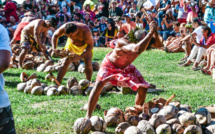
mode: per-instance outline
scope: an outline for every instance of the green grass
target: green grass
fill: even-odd
[[[27,70],[9,69],[3,73],[6,81],[6,85],[5,88],[9,95],[15,120],[16,129],[17,133],[73,133],[72,127],[75,120],[80,117],[84,117],[87,112],[78,110],[88,101],[88,96],[55,96],[51,97],[45,96],[35,96],[18,92],[16,86],[20,81],[19,77],[21,72],[25,71],[29,75],[37,71],[31,70]],[[214,85],[210,76],[206,76],[197,71],[196,72],[192,71],[191,67],[181,67],[177,66],[178,61],[184,56],[184,53],[180,53],[172,54],[157,50],[150,50],[141,54],[133,63],[136,67],[143,75],[146,80],[151,83],[156,84],[157,88],[165,90],[164,92],[147,94],[147,101],[151,100],[156,97],[160,97],[169,98],[173,93],[177,94],[175,100],[180,100],[182,104],[187,104],[192,106],[193,111],[197,110],[198,107],[213,104],[215,99],[214,89]],[[123,110],[129,106],[133,106],[134,104],[135,95],[130,95],[114,94],[108,93],[107,95],[100,97],[98,104],[103,108],[99,111],[95,111],[93,115],[103,116],[104,110],[114,107],[118,107]],[[103,48],[94,48],[93,61],[97,61],[101,63],[106,54],[111,51],[111,49]],[[67,79],[72,76],[74,76],[79,80],[85,78],[85,75],[77,72],[67,72],[62,85],[66,85]],[[44,79],[46,73],[37,73],[39,77],[39,80],[50,85],[52,83],[47,83]],[[114,133],[114,128],[107,128],[107,133]],[[97,72],[93,72],[92,80],[96,79]],[[53,74],[57,77],[57,72]]]

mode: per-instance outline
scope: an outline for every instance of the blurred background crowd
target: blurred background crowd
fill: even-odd
[[[89,26],[92,32],[95,47],[110,47],[111,41],[118,38],[121,38],[128,34],[134,28],[143,29],[147,32],[149,31],[149,26],[147,23],[145,14],[137,8],[138,1],[134,0],[24,0],[21,4],[17,4],[16,1],[9,0],[3,1],[0,0],[0,23],[6,27],[11,39],[13,34],[22,18],[26,16],[33,16],[39,19],[49,19],[52,17],[56,17],[58,21],[58,26],[49,30],[47,37],[47,44],[51,44],[51,38],[55,29],[68,22],[73,21],[84,23]],[[186,66],[190,64],[196,58],[196,62],[192,68],[196,71],[202,56],[207,56],[206,50],[214,44],[215,44],[215,35],[213,34],[215,31],[215,0],[145,0],[143,7],[155,20],[157,24],[157,32],[163,45],[161,49],[167,52],[185,52],[185,57],[182,58],[180,65]],[[66,39],[65,37],[61,37],[58,43],[65,43]],[[206,70],[212,67],[209,64]],[[210,61],[210,62],[214,63],[215,61]],[[205,45],[206,47],[200,46]]]

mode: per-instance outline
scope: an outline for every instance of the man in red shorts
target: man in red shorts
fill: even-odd
[[[32,14],[34,13],[29,12],[27,13],[26,13],[24,18],[22,20],[18,25],[16,30],[15,31],[12,39],[10,43],[11,44],[15,44],[16,42],[21,40],[21,32],[24,27],[29,24],[32,20],[36,19],[34,15]]]
[[[147,17],[147,21],[150,27],[150,30],[148,34],[144,37],[140,34],[134,34],[136,39],[139,41],[137,44],[133,43],[129,43],[124,40],[125,39],[118,40],[117,44],[114,50],[105,57],[101,65],[99,72],[98,71],[96,82],[91,92],[89,99],[87,113],[86,117],[88,120],[91,116],[94,109],[99,98],[100,93],[106,83],[109,83],[116,86],[126,87],[130,87],[131,88],[135,91],[137,91],[137,93],[135,101],[135,107],[142,107],[144,103],[146,97],[147,91],[150,85],[150,84],[146,82],[140,72],[132,65],[130,64],[144,51],[145,51],[148,46],[151,39],[152,38],[157,26],[155,22],[152,18],[150,15],[148,19]]]

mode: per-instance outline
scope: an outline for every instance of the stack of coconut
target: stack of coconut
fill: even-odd
[[[38,53],[34,52],[30,52],[30,53],[25,55],[24,63],[22,68],[25,69],[33,69],[37,68],[40,64],[44,63],[44,58],[40,57],[44,54],[40,52]],[[10,68],[18,68],[19,55],[21,52],[21,46],[19,45],[12,45],[11,49],[12,47],[12,50],[13,56],[12,56],[10,64]]]
[[[94,134],[104,134],[106,126],[109,127],[116,127],[115,132],[117,134],[215,134],[215,121],[211,121],[211,113],[205,108],[200,108],[193,114],[190,106],[186,105],[181,105],[179,101],[174,101],[169,103],[164,101],[158,98],[153,101],[146,103],[142,109],[137,107],[130,107],[126,108],[124,112],[118,108],[112,108],[104,112],[104,120],[100,117],[94,116],[89,119],[80,118],[75,121],[74,126],[74,131],[79,134],[80,133],[84,134],[89,133],[90,130],[95,131]],[[161,100],[157,105],[156,100]],[[143,112],[138,112],[139,110]],[[145,113],[144,111],[149,111]]]

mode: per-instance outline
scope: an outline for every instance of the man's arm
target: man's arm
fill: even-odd
[[[0,50],[0,73],[2,73],[9,67],[10,63],[10,59],[11,55],[10,51],[6,50]]]
[[[54,32],[54,33],[51,40],[52,40],[52,49],[56,49],[57,48],[58,38],[64,35],[65,33],[63,29],[63,26],[65,25],[62,26]]]
[[[41,26],[39,25],[42,25],[43,20],[40,20],[39,22],[35,24],[34,29],[34,38],[35,40],[41,48],[43,48],[42,45],[42,43],[39,36],[40,34]]]
[[[42,45],[45,45],[46,38],[48,31],[49,30],[46,31],[42,33],[41,41]]]
[[[189,39],[190,39],[191,36],[196,37],[197,35],[197,34],[193,32],[193,33],[190,34],[184,37],[181,41],[181,42],[186,41]]]

